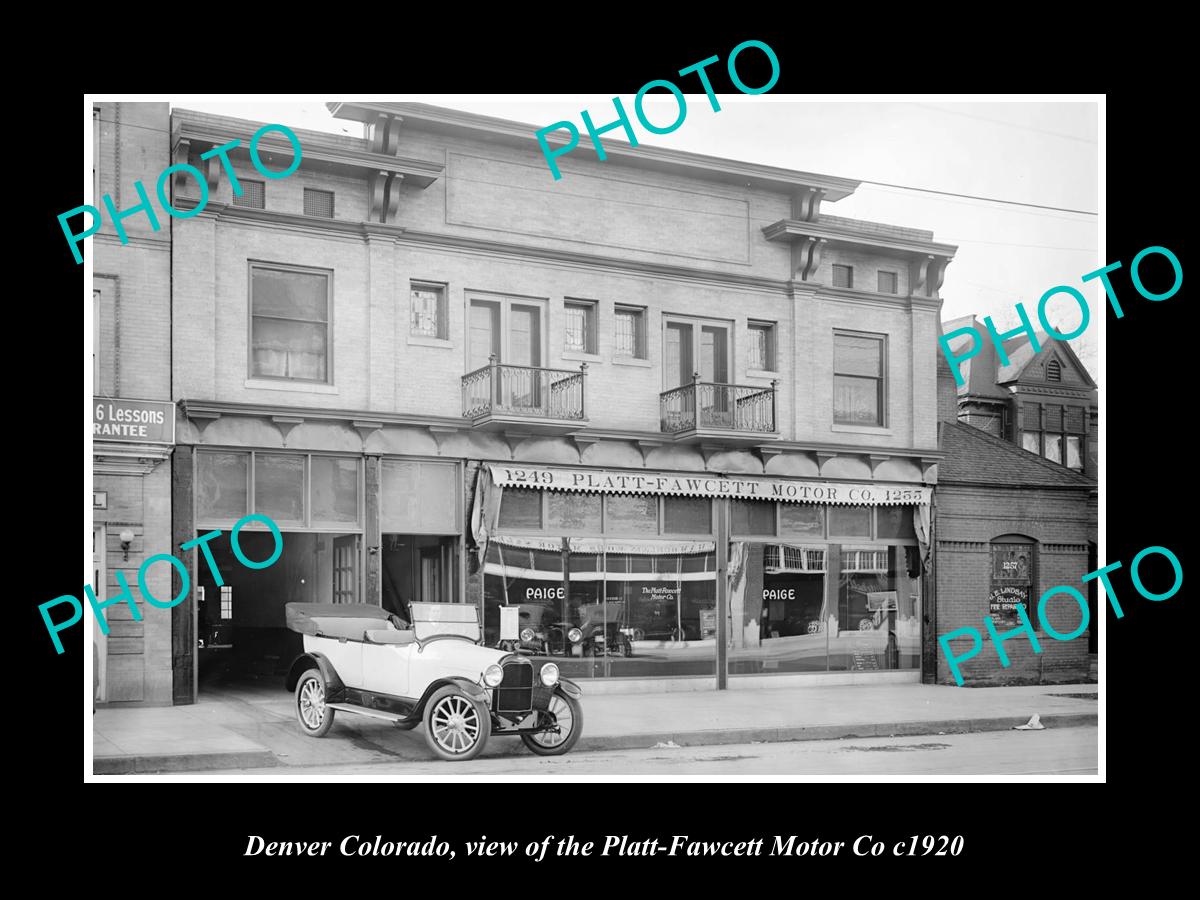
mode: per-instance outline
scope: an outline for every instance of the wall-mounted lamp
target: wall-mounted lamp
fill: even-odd
[[[120,532],[119,537],[121,542],[121,546],[124,556],[124,561],[128,561],[129,557],[129,552],[130,546],[135,536],[133,531],[127,529]]]

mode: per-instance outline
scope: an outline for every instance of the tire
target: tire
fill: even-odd
[[[557,690],[551,697],[549,712],[553,713],[558,721],[565,721],[566,717],[562,715],[564,711],[570,715],[570,731],[565,737],[555,733],[522,734],[521,739],[528,749],[536,755],[545,756],[552,756],[565,754],[574,747],[582,733],[583,721],[582,707],[579,701]]]
[[[485,704],[472,698],[458,687],[448,685],[436,691],[426,704],[423,719],[426,741],[430,748],[439,758],[450,761],[465,761],[475,758],[482,750],[490,736],[491,728],[490,712]]]
[[[874,624],[872,620],[868,618],[864,618],[859,621],[858,630],[863,631],[869,631],[874,630]]]
[[[333,725],[336,711],[325,706],[325,685],[320,671],[314,668],[304,672],[297,683],[295,693],[297,718],[303,732],[310,737],[324,737]]]

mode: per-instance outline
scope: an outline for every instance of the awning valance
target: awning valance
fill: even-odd
[[[488,466],[494,485],[501,487],[537,488],[560,491],[642,494],[707,497],[839,505],[893,506],[898,505],[925,505],[930,504],[932,489],[924,486],[882,483],[859,483],[743,476],[645,474],[555,467],[492,464]]]

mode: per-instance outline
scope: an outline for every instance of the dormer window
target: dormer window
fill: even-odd
[[[1052,359],[1048,361],[1046,369],[1046,380],[1049,382],[1062,382],[1062,374],[1061,363],[1056,359]]]

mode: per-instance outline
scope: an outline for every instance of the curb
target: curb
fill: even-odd
[[[95,757],[93,763],[93,775],[117,775],[199,771],[217,769],[273,767],[282,765],[276,756],[267,750],[202,753],[192,753]]]
[[[1008,730],[1027,721],[1027,717],[994,717],[992,718],[914,721],[906,722],[748,728],[670,733],[651,733],[589,737],[582,736],[575,749],[581,751],[649,749],[656,743],[672,741],[681,747],[762,742],[810,741],[876,737],[952,734]],[[1098,724],[1098,713],[1044,714],[1040,719],[1047,728],[1087,727]]]
[[[654,744],[672,741],[680,747],[766,742],[812,741],[877,737],[955,734],[1010,730],[1028,719],[1023,716],[898,722],[726,729],[679,732],[662,732],[581,737],[574,752],[588,752],[653,748]],[[287,766],[269,750],[235,752],[97,757],[94,761],[94,775],[117,775]],[[1043,714],[1041,721],[1048,728],[1088,727],[1098,725],[1098,713]],[[492,758],[528,756],[523,750],[486,755]]]

